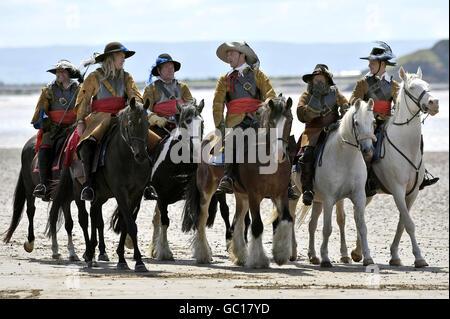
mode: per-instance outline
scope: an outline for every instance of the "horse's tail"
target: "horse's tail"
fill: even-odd
[[[9,227],[3,239],[4,243],[8,243],[10,240],[21,219],[26,198],[26,194],[25,183],[24,185],[22,170],[20,170],[19,177],[16,186],[14,194],[13,205],[13,214],[11,222]]]
[[[304,202],[300,201],[299,200],[300,210],[297,214],[297,208],[296,211],[296,227],[299,228],[303,223],[308,213],[312,207],[312,205],[307,206],[302,203]]]
[[[188,188],[186,194],[186,199],[185,204],[183,209],[183,213],[182,232],[187,232],[197,229],[200,215],[201,214],[200,203],[200,193],[197,187],[197,175],[195,171],[189,183]]]
[[[217,211],[217,207],[218,201],[219,201],[217,197],[219,195],[213,195],[211,199],[210,204],[208,210],[208,218],[206,224],[207,227],[210,228],[213,226],[215,219]]]
[[[119,211],[118,207],[117,206],[112,215],[110,221],[110,227],[116,234],[120,234],[121,232],[122,217]]]
[[[63,168],[61,172],[60,179],[57,185],[53,184],[50,191],[54,198],[51,207],[45,231],[47,237],[51,237],[57,233],[58,223],[63,212],[61,208],[64,202],[68,199],[73,197],[73,183],[70,171],[70,168]]]

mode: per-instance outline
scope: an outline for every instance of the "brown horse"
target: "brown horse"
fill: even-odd
[[[279,211],[279,217],[274,225],[273,255],[276,263],[280,265],[285,263],[291,255],[293,220],[290,214],[287,192],[290,176],[291,164],[287,155],[287,146],[293,118],[291,111],[292,102],[290,98],[286,101],[284,97],[279,97],[261,105],[257,113],[260,128],[255,135],[258,139],[258,143],[250,143],[251,132],[245,131],[249,141],[242,160],[238,160],[239,164],[235,166],[236,183],[234,185],[234,192],[236,200],[236,212],[233,222],[234,228],[232,242],[229,250],[231,258],[235,264],[242,265],[253,268],[261,268],[268,267],[269,261],[264,252],[262,245],[263,224],[260,215],[260,202],[265,198],[271,198]],[[193,242],[193,255],[198,263],[209,263],[212,258],[205,232],[209,204],[223,173],[223,168],[210,165],[202,156],[202,161],[199,165],[195,178],[186,199],[183,215],[183,231],[196,230]],[[250,244],[247,254],[244,236],[244,221],[246,213],[249,207],[252,219]],[[263,157],[268,157],[269,165],[264,161]],[[204,149],[208,142],[203,142],[202,154]],[[275,143],[279,148],[273,150]]]

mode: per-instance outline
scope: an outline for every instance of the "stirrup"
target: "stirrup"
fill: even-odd
[[[144,200],[157,200],[158,198],[158,197],[155,190],[153,186],[149,185],[150,186],[146,186],[143,193]]]
[[[307,190],[303,192],[302,197],[303,202],[305,206],[309,206],[313,204],[312,203],[314,196],[314,192],[310,190]]]
[[[82,189],[80,199],[86,201],[93,201],[95,196],[93,188],[89,186],[87,186]]]
[[[419,190],[422,190],[426,187],[435,184],[439,179],[439,177],[436,177],[428,178],[428,176],[425,176],[420,186],[419,185]]]
[[[226,176],[224,176],[221,180],[218,187],[216,191],[217,194],[225,193],[232,194],[233,192],[233,186],[234,182],[233,181],[230,177]]]
[[[45,185],[46,184],[38,184],[35,188],[33,192],[33,195],[38,198],[44,198],[47,194],[47,189]]]

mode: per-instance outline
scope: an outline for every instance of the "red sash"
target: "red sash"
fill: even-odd
[[[93,101],[92,104],[92,111],[100,112],[109,113],[115,114],[125,107],[126,99],[124,98],[116,97],[113,97],[109,98],[105,98]]]
[[[168,116],[173,116],[177,111],[176,102],[177,100],[180,104],[184,104],[184,100],[180,99],[176,100],[169,100],[155,104],[153,109],[155,113]]]
[[[40,145],[42,141],[43,131],[42,129],[39,129],[37,133],[37,140],[35,148],[35,153],[38,153],[38,150]]]
[[[227,108],[227,114],[241,114],[250,113],[256,111],[260,106],[263,102],[263,101],[257,99],[249,98],[239,98],[231,101],[226,104]]]
[[[49,116],[52,122],[64,124],[70,124],[76,121],[76,115],[73,110],[69,110],[64,114],[65,111],[61,111],[51,111],[49,112]]]
[[[390,115],[391,113],[391,102],[389,101],[374,101],[374,105],[373,112],[386,115]]]

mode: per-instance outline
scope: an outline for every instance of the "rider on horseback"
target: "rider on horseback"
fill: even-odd
[[[311,205],[314,197],[313,187],[314,167],[314,150],[320,135],[324,128],[337,121],[348,108],[348,100],[340,93],[332,79],[333,75],[325,64],[317,64],[313,72],[302,77],[303,81],[308,84],[307,89],[300,97],[297,109],[297,116],[300,121],[305,124],[305,129],[301,136],[301,145],[303,154],[298,163],[301,168],[302,197],[304,205]]]
[[[394,66],[398,63],[389,60],[396,58],[389,45],[381,41],[377,41],[378,46],[374,47],[368,57],[363,57],[359,59],[369,60],[369,72],[357,82],[350,99],[351,105],[359,98],[367,102],[371,97],[375,102],[374,109],[374,113],[376,121],[376,126],[375,133],[381,143],[380,134],[384,123],[391,115],[391,109],[397,98],[399,87],[399,83],[392,79],[392,76],[389,77],[386,71],[386,66]],[[369,169],[366,187],[366,193],[368,197],[375,195],[376,190],[379,186],[372,170]],[[437,182],[439,178],[429,178],[427,170],[425,176],[419,188],[422,189]]]
[[[66,60],[60,60],[53,68],[47,71],[56,75],[56,79],[43,88],[31,122],[36,129],[42,130],[42,138],[38,150],[38,159],[40,182],[34,189],[33,195],[48,201],[48,185],[51,175],[51,168],[55,143],[59,138],[65,136],[76,119],[73,109],[75,105],[75,99],[78,92],[80,84],[83,80],[80,72],[73,64]]]
[[[180,69],[181,65],[179,62],[172,60],[170,55],[165,53],[158,56],[155,63],[152,68],[148,83],[145,88],[143,96],[144,102],[148,99],[150,103],[149,110],[150,113],[148,117],[151,126],[150,129],[162,137],[167,136],[174,127],[174,116],[177,110],[176,105],[176,100],[181,105],[188,102],[193,102],[194,100],[186,83],[179,81],[174,77],[174,73]],[[151,82],[154,75],[158,78],[155,81]]]
[[[145,88],[143,96],[144,102],[149,99],[150,105],[148,110],[149,114],[148,118],[150,125],[150,129],[161,137],[167,136],[175,127],[175,120],[174,116],[177,110],[176,101],[181,105],[188,102],[193,102],[194,100],[186,83],[179,81],[174,77],[174,73],[180,69],[181,65],[179,62],[173,60],[169,54],[164,53],[159,55],[155,63],[152,67],[149,79]],[[157,199],[157,196],[152,186],[149,184],[144,190],[144,200]],[[158,77],[153,83],[152,76]]]
[[[243,130],[252,127],[255,117],[255,113],[263,102],[275,98],[276,95],[268,77],[259,69],[259,59],[255,53],[246,42],[225,42],[218,47],[216,54],[224,63],[229,63],[232,69],[218,80],[214,96],[213,105],[213,115],[215,127],[220,130],[224,139],[225,127],[234,129],[239,127]],[[217,192],[233,193],[233,186],[234,182],[232,176],[233,163],[225,163],[224,168],[224,175],[219,184]],[[228,134],[231,138],[226,138],[224,143],[232,143],[231,139],[233,134]],[[225,104],[227,108],[227,114],[225,120],[223,114]],[[235,150],[235,146],[233,146],[233,153]]]
[[[120,110],[126,107],[127,102],[133,98],[138,102],[143,103],[142,98],[131,75],[123,70],[123,66],[125,59],[132,56],[135,52],[128,49],[118,42],[111,42],[105,46],[104,53],[95,57],[95,63],[102,63],[102,66],[90,74],[86,79],[77,97],[75,108],[77,116],[77,129],[80,140],[77,147],[77,151],[81,159],[86,179],[81,192],[81,200],[93,201],[94,197],[92,170],[94,157],[96,151],[97,145],[101,143],[103,137],[110,128],[112,120]],[[149,137],[147,142],[147,146],[149,150],[159,142],[160,138],[154,133],[149,130]]]

